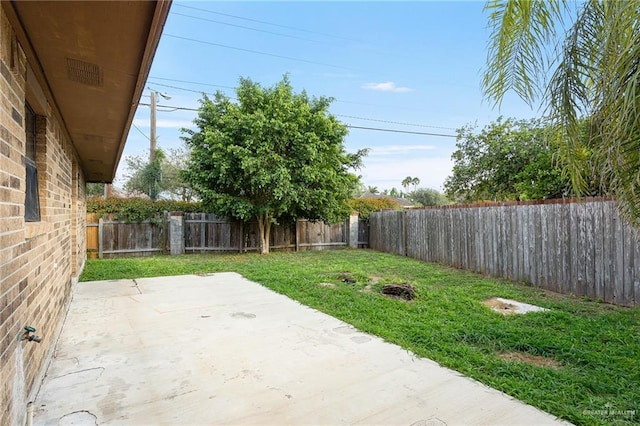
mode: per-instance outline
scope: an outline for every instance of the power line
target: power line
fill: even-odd
[[[377,131],[396,133],[409,134],[421,135],[443,137],[458,138],[456,135],[445,134],[426,132],[407,131],[394,129],[389,129],[369,127],[356,126],[349,124],[345,124],[346,127],[355,129]],[[164,105],[158,105],[158,107],[169,108],[176,110],[197,111],[200,110],[196,108],[184,107],[180,107]],[[144,103],[140,103],[137,105],[144,106],[148,106],[151,104]]]
[[[394,121],[378,119],[362,117],[340,114],[334,114],[334,115],[341,117],[377,122],[402,125],[407,126],[417,127],[432,128],[450,130],[456,130],[458,129],[448,127],[420,124]]]
[[[205,18],[203,17],[190,15],[177,12],[172,12],[172,15],[180,16],[193,19],[209,22],[220,25],[232,27],[251,31],[269,34],[282,37],[315,43],[329,45],[333,45],[334,42],[319,40],[271,31],[240,25],[222,21]],[[370,48],[360,47],[360,49],[372,51],[376,53],[388,56],[402,57],[407,58],[406,56],[391,54],[387,52],[386,53]],[[217,12],[206,11],[212,14]],[[362,41],[354,40],[360,43],[364,43]],[[196,9],[199,10],[205,11],[204,9]],[[328,34],[322,34],[325,35],[332,36]],[[346,40],[352,40],[347,38]],[[337,36],[339,38],[343,38],[338,36]]]
[[[236,87],[220,85],[192,81],[186,80],[166,78],[150,76],[149,79],[155,80],[159,80],[175,82],[206,86],[216,87],[234,90],[236,89]],[[387,107],[387,105],[383,105],[352,101],[343,100],[334,98],[335,102],[366,106],[381,107]],[[158,83],[152,83],[160,85],[162,85]]]
[[[203,94],[201,93],[206,93],[205,91],[199,90],[190,89],[182,87],[171,85],[161,83],[153,82],[148,81],[147,84],[149,85],[167,87],[165,88],[170,88],[174,89],[179,90]]]
[[[322,41],[291,35],[276,32],[249,27],[236,24],[233,24],[221,21],[214,20],[201,17],[184,14],[176,12],[172,12],[172,16],[173,15],[181,16],[204,21],[210,22],[221,25],[229,26],[242,29],[263,33],[284,37],[289,38],[317,43],[327,43]]]
[[[171,34],[164,33],[163,36],[184,40],[207,45],[245,52],[265,56],[278,58],[311,64],[346,70],[361,72],[359,70],[338,65],[330,64],[319,62],[298,58],[281,55],[249,49],[212,42]]]
[[[432,128],[448,130],[458,130],[455,128],[447,127],[413,123],[401,122],[379,119],[340,114],[333,114],[337,116],[361,120],[408,126],[417,127]],[[232,89],[236,89],[229,86],[225,86],[182,80],[177,80],[165,78],[150,77],[151,79],[155,79],[180,82],[191,84],[218,87]],[[205,93],[205,92],[162,83],[148,82],[150,84],[186,91],[197,93]],[[351,103],[357,104],[355,101]]]
[[[196,82],[192,81],[176,79],[165,78],[157,77],[148,77],[155,80],[159,80],[177,82],[192,84],[206,86],[217,87],[231,89],[235,90],[237,88],[230,86],[219,85],[208,83]]]
[[[301,32],[346,40],[353,41],[361,42],[363,40],[359,40],[342,36],[314,31],[306,29],[269,22],[225,13],[212,11],[205,9],[179,4],[174,4],[173,6],[185,8],[199,11],[222,16],[230,17],[236,19],[248,21],[277,27]]]
[[[139,132],[148,140],[151,140],[145,133],[134,124],[132,122],[132,126]],[[146,104],[149,105],[151,104]],[[141,103],[140,105],[142,105]]]
[[[159,109],[160,107],[165,108],[170,108],[173,110],[178,110],[195,111],[199,111],[199,109],[197,108],[186,107],[182,107],[163,105],[158,105]],[[150,106],[150,104],[148,103],[138,103],[139,106]]]
[[[356,129],[387,132],[396,133],[413,134],[420,135],[435,136],[442,137],[457,138],[457,136],[455,135],[443,134],[424,132],[406,131],[402,130],[390,129],[378,128],[368,127],[354,126],[346,123],[346,127]]]

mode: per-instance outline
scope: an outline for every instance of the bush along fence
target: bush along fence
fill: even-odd
[[[462,206],[414,210],[375,212],[370,217],[370,247],[375,250],[393,253],[431,262],[438,262],[459,268],[528,283],[537,287],[561,293],[578,295],[626,306],[640,305],[640,241],[638,233],[621,219],[614,202],[609,200],[586,199],[579,202],[572,200],[555,200],[539,204],[529,204],[481,206]]]
[[[127,222],[98,218],[93,214],[87,214],[87,247],[89,256],[103,258],[160,254],[181,254],[215,252],[240,252],[257,251],[259,247],[258,222],[244,222],[206,213],[194,213],[170,212],[153,221]],[[334,224],[304,220],[272,226],[270,238],[270,250],[319,250],[343,247],[367,247],[368,230],[366,222],[358,220],[358,215],[352,215],[348,220]]]

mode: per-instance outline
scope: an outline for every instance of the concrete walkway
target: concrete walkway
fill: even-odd
[[[47,425],[70,424],[129,424],[204,425],[233,424],[294,425],[385,424],[394,425],[515,424],[559,424],[554,417],[425,359],[419,358],[397,346],[360,332],[347,324],[275,293],[234,273],[222,273],[208,276],[184,276],[84,283],[77,284],[69,313],[46,378],[35,402],[34,424]]]

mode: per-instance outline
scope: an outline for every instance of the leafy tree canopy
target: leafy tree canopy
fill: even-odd
[[[105,188],[105,184],[103,183],[87,183],[86,186],[86,196],[89,197],[101,196],[104,195]]]
[[[545,121],[539,120],[520,120],[500,118],[484,127],[479,133],[476,125],[468,125],[458,130],[457,149],[452,155],[454,165],[451,176],[446,179],[444,186],[446,194],[449,198],[461,202],[470,202],[487,200],[496,201],[519,201],[555,198],[575,195],[566,168],[565,158],[560,149],[562,135]],[[586,140],[580,161],[586,180],[586,193],[593,196],[606,194],[607,188],[599,179],[598,158],[593,153],[593,141]],[[579,125],[584,139],[589,138],[590,121],[582,120]]]
[[[361,219],[365,220],[369,220],[371,213],[381,210],[401,210],[401,207],[397,201],[392,198],[386,197],[360,197],[349,200],[348,205],[354,212],[358,212]]]
[[[484,200],[502,201],[507,200],[528,200],[560,197],[564,195],[569,185],[568,179],[564,178],[560,168],[554,166],[554,151],[548,143],[548,129],[535,120],[500,119],[486,126],[478,133],[476,125],[468,125],[458,130],[457,149],[452,155],[454,163],[452,175],[447,178],[444,185],[445,191],[449,198],[462,202],[470,202]]]
[[[171,149],[166,154],[163,149],[158,148],[152,162],[143,157],[135,155],[125,157],[129,173],[126,177],[125,188],[129,193],[142,193],[148,195],[153,201],[160,197],[189,202],[195,200],[193,191],[183,178],[182,174],[185,168],[188,157],[188,152],[185,148]]]
[[[429,188],[418,188],[409,194],[409,198],[415,203],[418,203],[423,206],[436,206],[445,205],[450,203],[446,196],[435,189]]]
[[[600,181],[605,182],[617,199],[623,215],[635,226],[640,226],[640,128],[638,114],[640,103],[640,0],[568,2],[564,0],[530,1],[512,0],[491,0],[486,5],[491,33],[487,63],[483,84],[486,95],[499,104],[506,92],[512,90],[531,104],[542,99],[545,112],[558,136],[559,149],[575,192],[583,194],[589,191],[591,169],[584,166],[584,157],[590,155],[596,159]],[[580,122],[586,118],[591,119],[587,139]]]
[[[365,150],[352,154],[346,152],[343,143],[348,129],[327,111],[332,99],[324,97],[311,98],[304,92],[296,94],[286,76],[273,87],[265,88],[247,78],[241,78],[236,93],[237,103],[218,91],[213,99],[203,96],[195,123],[198,130],[182,129],[187,136],[183,138],[191,150],[190,162],[185,175],[204,203],[212,206],[217,213],[231,216],[244,220],[257,218],[260,230],[263,254],[268,252],[271,223],[294,218],[304,218],[329,222],[340,220],[350,213],[346,202],[359,186],[358,177],[349,171],[361,167],[361,158],[367,154]]]
[[[139,222],[148,220],[154,223],[161,223],[163,212],[178,211],[190,213],[209,212],[199,203],[188,202],[172,200],[162,200],[154,201],[137,197],[127,198],[109,197],[105,199],[100,196],[87,198],[87,213],[95,213],[99,219],[109,215],[114,219],[129,222]]]

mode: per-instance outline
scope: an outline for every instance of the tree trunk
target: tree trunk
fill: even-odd
[[[261,245],[260,248],[260,254],[269,254],[269,245],[271,224],[271,220],[268,214],[258,215],[257,218],[259,229]]]

